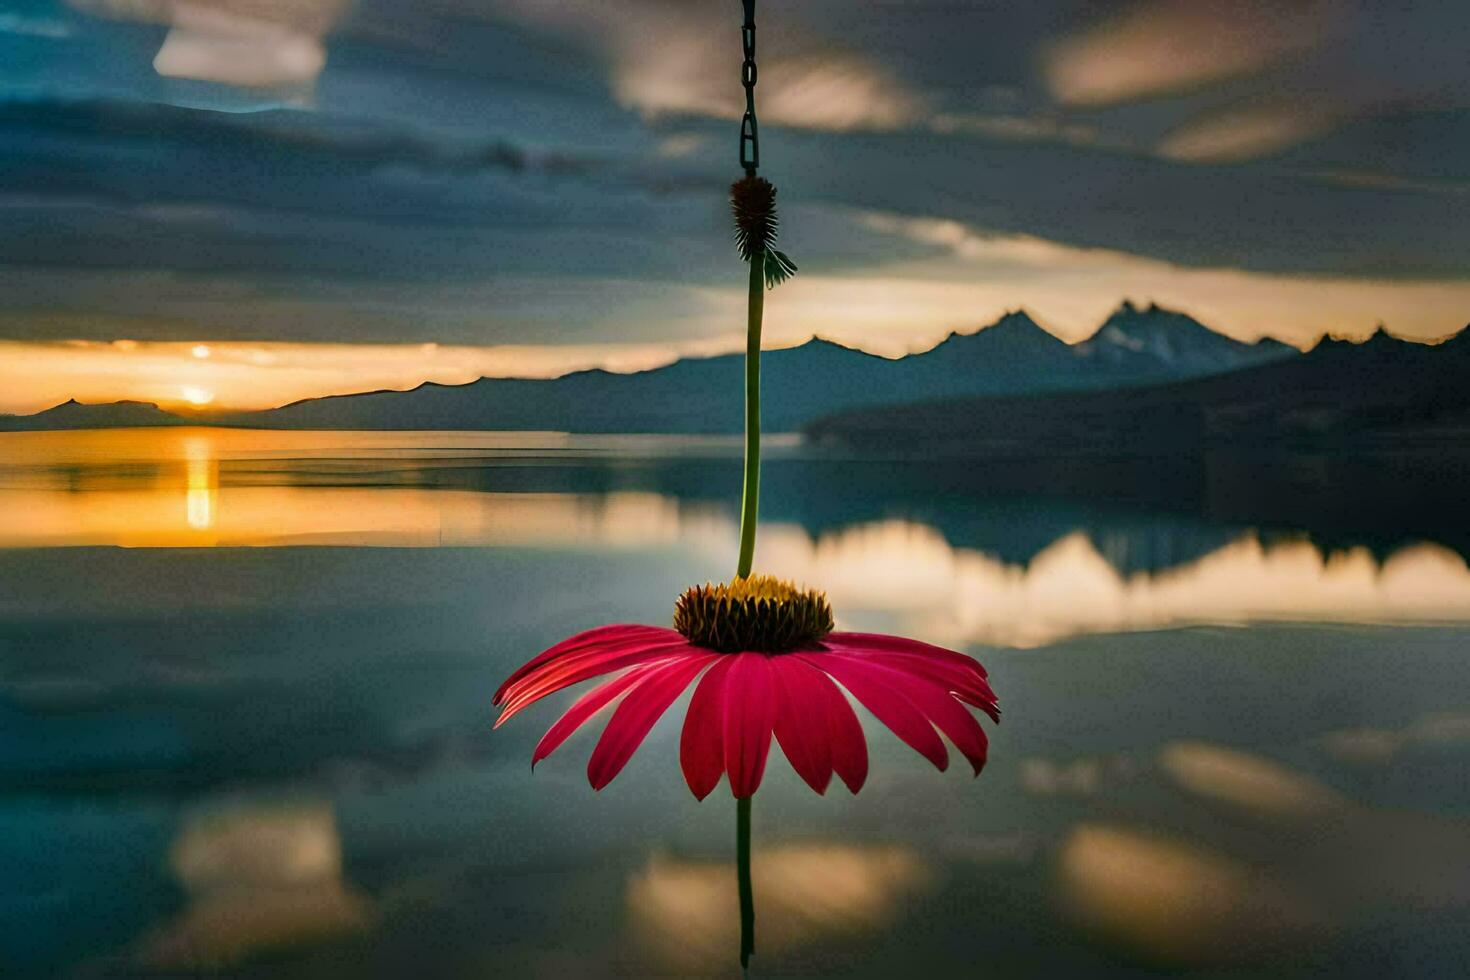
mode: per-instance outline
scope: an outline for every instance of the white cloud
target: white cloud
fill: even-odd
[[[221,83],[246,88],[276,88],[310,85],[326,64],[326,51],[321,39],[345,11],[352,0],[69,0],[74,7],[99,16],[147,21],[171,26],[154,60],[154,69],[161,75]]]

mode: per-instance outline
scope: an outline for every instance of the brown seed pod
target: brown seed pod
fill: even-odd
[[[690,587],[675,602],[674,628],[695,644],[722,652],[757,651],[771,653],[785,652],[821,639],[833,630],[834,622],[831,606],[824,593],[813,589],[802,589],[772,576],[757,575],[727,583]]]

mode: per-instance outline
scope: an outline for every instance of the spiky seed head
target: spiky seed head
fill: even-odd
[[[755,176],[746,176],[731,185],[730,202],[736,228],[735,237],[738,250],[743,260],[749,261],[754,253],[766,251],[774,246],[777,236],[779,223],[776,206],[776,187],[765,179]]]
[[[768,575],[757,575],[719,584],[690,587],[677,599],[674,616],[674,628],[694,644],[725,653],[748,651],[775,653],[786,652],[819,640],[832,631],[834,624],[831,606],[825,594],[818,590],[799,588],[791,583]]]

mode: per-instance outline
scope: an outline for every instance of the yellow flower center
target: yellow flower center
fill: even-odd
[[[773,653],[788,651],[822,638],[834,628],[832,609],[825,594],[815,589],[801,589],[788,582],[766,575],[754,575],[728,583],[690,587],[680,596],[675,605],[674,628],[694,644],[722,652],[756,651]]]

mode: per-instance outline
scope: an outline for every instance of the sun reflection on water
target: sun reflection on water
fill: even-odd
[[[212,457],[208,442],[201,439],[192,439],[185,442],[187,491],[186,520],[189,527],[196,530],[207,530],[214,525],[216,500],[218,491],[218,463]]]
[[[612,438],[596,446],[553,434],[429,434],[420,446],[395,433],[320,433],[187,429],[18,434],[0,464],[0,549],[93,546],[150,547],[513,547],[557,550],[678,551],[714,565],[735,548],[738,528],[733,512],[717,504],[638,489],[591,492],[465,489],[421,484],[421,470],[482,459],[629,455],[649,448]],[[982,544],[954,543],[939,528],[910,518],[857,521],[815,534],[800,523],[763,524],[757,560],[774,574],[823,586],[835,602],[841,627],[920,632],[938,642],[1035,647],[1072,636],[1204,624],[1236,624],[1272,621],[1370,623],[1470,623],[1470,570],[1460,553],[1429,541],[1407,545],[1383,558],[1362,547],[1325,551],[1305,537],[1267,541],[1247,531],[1197,557],[1138,572],[1118,567],[1090,528],[1065,529],[1024,561],[1002,559]],[[414,478],[406,482],[381,476],[386,467]]]

